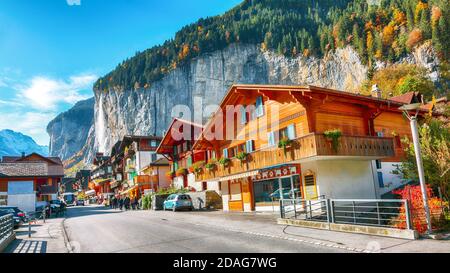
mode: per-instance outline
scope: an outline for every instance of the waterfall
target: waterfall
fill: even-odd
[[[103,95],[100,95],[100,98],[98,102],[98,109],[97,118],[95,122],[95,130],[97,142],[98,150],[98,152],[102,152],[105,153],[106,151],[106,138],[105,134],[106,130],[105,123],[105,118],[103,102]]]

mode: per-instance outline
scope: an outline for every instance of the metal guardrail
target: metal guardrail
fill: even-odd
[[[3,216],[0,217],[0,243],[4,241],[3,240],[7,239],[14,231],[14,222],[12,213],[7,215]]]
[[[299,219],[303,220],[343,224],[349,224],[358,225],[407,229],[411,229],[411,214],[407,200],[367,199],[326,199],[322,197],[316,200],[292,199],[288,199],[280,200],[280,208],[281,218],[288,219]]]

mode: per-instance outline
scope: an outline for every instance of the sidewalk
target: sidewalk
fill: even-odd
[[[16,240],[14,241],[6,248],[5,253],[67,253],[68,251],[65,244],[64,233],[62,225],[64,218],[53,218],[47,219],[45,224],[41,219],[35,224],[31,226],[31,238],[28,237],[28,224],[25,224],[15,231],[16,233]]]

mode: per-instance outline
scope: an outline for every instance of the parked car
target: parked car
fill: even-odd
[[[48,203],[50,203],[51,213],[56,213],[58,214],[65,211],[67,206],[64,201],[57,199],[56,200],[52,200]]]
[[[46,217],[49,218],[50,216],[50,203],[46,201],[38,201],[40,202],[36,202],[35,212],[35,216],[37,217],[41,217],[42,214],[45,208],[46,211]]]
[[[0,209],[1,216],[7,215],[8,214],[12,214],[13,216],[14,224],[14,228],[18,228],[21,224],[26,222],[27,221],[27,217],[25,212],[16,207],[1,206]]]
[[[85,200],[83,199],[77,199],[76,204],[76,206],[85,206]]]
[[[190,196],[186,194],[172,194],[165,200],[163,204],[163,208],[164,210],[168,210],[170,209],[174,211],[180,210],[184,210],[183,209],[192,211],[193,209],[193,204],[192,200]]]

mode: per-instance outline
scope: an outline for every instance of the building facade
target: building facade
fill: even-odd
[[[57,198],[60,183],[64,176],[64,172],[63,165],[60,159],[56,157],[45,157],[38,154],[34,153],[29,155],[23,155],[18,157],[14,156],[4,156],[0,162],[0,205],[16,206],[25,211],[35,211],[36,202],[53,200]]]
[[[392,178],[392,166],[399,163],[403,154],[401,138],[410,136],[409,124],[398,108],[404,103],[311,86],[286,86],[234,85],[222,101],[219,109],[207,123],[201,135],[193,146],[193,150],[209,151],[210,154],[215,154],[217,159],[195,176],[197,183],[220,183],[224,210],[237,211],[273,211],[279,209],[279,200],[293,198],[314,199],[322,197],[333,198],[349,198],[370,199],[379,198],[384,191],[385,186]]]

